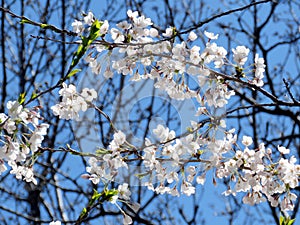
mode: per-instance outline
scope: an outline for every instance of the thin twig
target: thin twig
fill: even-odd
[[[272,0],[262,0],[264,1],[252,2],[251,4],[238,8],[223,12],[218,14],[214,16],[212,16],[208,19],[204,20],[206,21],[201,22],[196,25],[191,27],[184,31],[180,32],[178,32],[178,35],[185,34],[190,32],[214,20],[225,16],[233,13],[236,12],[242,11],[253,6],[265,3],[272,2]]]
[[[283,77],[283,81],[284,83],[286,88],[289,95],[293,101],[294,103],[298,103],[299,105],[300,102],[296,100],[291,92],[289,85],[286,79],[284,78]]]
[[[66,34],[70,36],[78,36],[78,34],[74,32],[65,29],[61,29],[53,25],[45,24],[34,21],[24,16],[20,16],[12,12],[8,9],[1,7],[0,6],[0,10],[10,15],[14,18],[17,18],[21,20],[21,22],[23,21],[27,21],[25,22],[34,26],[37,26],[43,29],[49,29],[57,33],[64,34]]]

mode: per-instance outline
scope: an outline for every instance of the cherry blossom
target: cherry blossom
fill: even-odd
[[[120,43],[124,41],[125,39],[125,38],[121,31],[118,30],[114,28],[112,28],[110,32],[111,32],[112,38],[113,39],[115,43]]]
[[[50,225],[61,225],[61,222],[59,221],[53,221],[48,224]]]
[[[94,16],[92,12],[88,12],[88,13],[84,18],[84,23],[90,26],[91,26],[94,21]]]
[[[195,41],[197,38],[197,36],[195,32],[192,31],[189,33],[188,40],[193,41]]]
[[[118,186],[118,196],[122,199],[127,200],[131,199],[130,198],[131,193],[128,187],[128,183],[124,183]]]
[[[289,154],[290,152],[291,151],[283,146],[278,146],[278,151],[283,154]]]
[[[253,142],[252,138],[249,136],[243,136],[242,143],[246,146],[250,146]]]
[[[16,101],[8,101],[7,103],[8,115],[9,116],[13,119],[19,118],[23,120],[22,121],[26,123],[27,122],[26,120],[27,116],[28,116],[26,111],[24,109],[23,111],[23,106],[21,105]]]
[[[165,33],[161,34],[165,37],[171,37],[173,34],[173,28],[171,27],[167,28],[166,27]]]
[[[84,28],[83,23],[80,21],[76,20],[72,23],[73,31],[78,34],[79,34],[83,32]]]
[[[233,57],[235,62],[240,66],[245,64],[248,58],[248,53],[249,55],[250,50],[244,46],[237,46],[236,49],[232,49],[233,54],[234,53]]]
[[[219,35],[220,34],[215,34],[211,32],[204,31],[204,35],[209,39],[211,40],[218,39]]]
[[[259,87],[263,86],[263,84],[264,84],[262,79],[264,78],[264,74],[265,68],[264,60],[263,58],[259,58],[259,56],[257,53],[255,56],[255,77],[252,81],[252,83]]]

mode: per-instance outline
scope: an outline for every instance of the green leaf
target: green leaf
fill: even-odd
[[[67,76],[67,79],[73,76],[77,73],[81,71],[81,69],[76,69],[72,70]]]
[[[81,36],[82,44],[82,46],[87,46],[88,45],[88,41],[89,39],[84,36]]]
[[[118,190],[114,189],[110,189],[112,190],[106,190],[105,192],[106,196],[113,196],[118,194]]]
[[[111,151],[109,150],[107,150],[103,148],[100,148],[95,151],[96,155],[101,155],[111,153]]]
[[[204,152],[204,150],[199,150],[198,149],[197,154],[202,155]]]
[[[175,36],[177,35],[177,31],[176,27],[173,27],[172,30],[172,35]]]
[[[95,20],[92,25],[90,31],[89,37],[81,36],[82,43],[79,46],[76,52],[74,53],[71,65],[71,67],[75,67],[78,63],[82,56],[84,55],[88,48],[92,43],[95,40],[100,36],[100,29],[103,23],[97,20]]]
[[[84,54],[86,50],[86,49],[82,43],[81,46],[80,44],[76,52],[74,53],[71,65],[73,67],[75,67],[78,63],[80,59]]]
[[[87,209],[85,208],[84,207],[80,215],[81,218],[85,216],[87,213]]]
[[[193,132],[193,128],[192,127],[188,127],[186,128],[187,132],[191,132],[189,133]]]
[[[149,172],[144,172],[146,173],[140,173],[133,175],[135,176],[139,179],[141,179],[147,176],[148,174],[149,176]]]
[[[22,93],[21,93],[18,98],[18,100],[19,104],[23,104],[25,101],[26,92]]]
[[[104,193],[98,193],[97,190],[94,189],[94,192],[92,198],[93,202],[99,199],[103,194]]]
[[[47,24],[41,24],[40,27],[44,29],[48,29],[46,28],[50,26]]]
[[[38,95],[34,92],[32,92],[30,99],[32,100],[36,98],[37,96]]]
[[[91,28],[90,33],[88,39],[88,45],[89,45],[95,40],[99,37],[100,33],[100,29],[103,23],[104,22],[101,22],[97,20],[95,20],[92,25]]]
[[[282,225],[292,225],[294,223],[295,219],[291,219],[290,217],[285,217],[281,215],[280,218],[279,224]]]
[[[280,216],[280,222],[279,220],[280,223],[278,224],[283,225],[284,219],[284,217],[282,216]]]
[[[104,190],[103,202],[107,200],[108,201],[110,201],[113,196],[118,195],[118,193],[119,191],[115,189],[107,190],[108,189]]]
[[[291,219],[288,223],[288,225],[292,225],[294,223],[295,219]]]
[[[32,24],[30,23],[32,22],[27,19],[23,19],[19,22],[22,24],[27,24],[25,23]]]

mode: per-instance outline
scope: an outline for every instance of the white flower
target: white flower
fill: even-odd
[[[193,41],[197,39],[197,37],[196,32],[195,34],[192,30],[189,34],[188,39],[191,41]]]
[[[79,118],[79,114],[80,110],[82,111],[86,111],[88,107],[87,100],[82,97],[77,93],[76,88],[74,85],[70,84],[69,86],[64,83],[62,84],[63,88],[59,91],[59,93],[62,97],[62,102],[51,107],[52,111],[53,111],[54,115],[58,116],[62,119],[68,119],[66,120],[73,119],[78,120]],[[90,90],[90,94],[88,94],[85,90],[83,93],[86,98],[91,99],[95,97],[95,92]]]
[[[153,133],[159,138],[161,142],[165,142],[165,141],[175,138],[175,132],[173,131],[170,132],[168,127],[165,128],[163,125],[159,124],[156,129],[153,130]]]
[[[82,91],[81,95],[86,101],[90,102],[97,98],[97,92],[92,88],[93,89],[85,88]]]
[[[154,28],[150,28],[149,33],[150,36],[152,37],[156,37],[160,34],[158,34],[158,30]]]
[[[43,123],[39,125],[38,125],[36,129],[32,134],[30,138],[28,143],[32,152],[36,152],[41,145],[43,140],[44,140],[44,137],[47,133],[47,129],[49,128],[49,124]]]
[[[114,137],[114,140],[113,140],[116,144],[120,146],[121,145],[126,141],[126,135],[121,131],[117,131],[119,132],[115,133],[113,137]]]
[[[31,182],[36,185],[37,185],[37,181],[34,177],[33,170],[34,169],[23,166],[18,166],[14,161],[10,161],[9,164],[12,168],[13,169],[9,172],[12,174],[16,174],[15,175],[17,179],[22,179],[22,177],[24,177],[23,180],[25,180],[27,182]]]
[[[27,120],[26,120],[28,116],[26,112],[23,110],[23,106],[18,103],[20,102],[14,101],[8,101],[6,105],[6,106],[9,111],[8,110],[8,115],[13,119],[17,119],[19,118],[26,123],[27,123]]]
[[[175,196],[179,197],[180,195],[178,189],[177,191],[177,186],[174,186],[171,190],[170,188],[169,194],[173,195],[171,196]]]
[[[10,119],[6,120],[7,119],[3,120],[1,118],[2,122],[6,121],[4,125],[4,127],[9,134],[13,134],[16,129],[17,129],[16,125],[14,121]]]
[[[215,43],[210,43],[210,42],[206,44],[206,48],[204,50],[201,55],[201,58],[205,60],[203,61],[206,63],[214,62],[216,68],[218,68],[222,67],[224,63],[223,59],[226,57],[227,51],[222,47],[217,46],[217,44]]]
[[[261,79],[265,76],[262,74],[266,71],[265,70],[266,65],[264,64],[264,60],[263,58],[259,58],[259,56],[257,53],[255,56],[255,77],[259,79]]]
[[[75,20],[71,25],[73,27],[73,31],[78,34],[83,32],[84,28],[82,22],[80,21]]]
[[[133,20],[135,27],[140,28],[144,28],[150,25],[152,25],[151,19],[150,18],[146,18],[142,15],[143,16],[133,18]]]
[[[126,30],[130,29],[132,25],[126,21],[123,21],[119,23],[118,22],[117,27],[119,27],[121,29]]]
[[[237,46],[236,49],[232,49],[233,54],[234,53],[233,57],[235,62],[239,65],[244,65],[247,60],[249,52],[250,52],[250,49],[249,49],[244,46]]]
[[[41,123],[41,124],[37,126],[36,133],[40,135],[46,135],[47,133],[47,129],[49,128],[49,124],[43,123]]]
[[[64,97],[62,98],[67,98],[72,96],[75,95],[77,91],[76,92],[76,87],[74,85],[70,84],[69,86],[65,83],[63,83],[62,86],[63,87],[59,92],[60,96]]]
[[[110,30],[112,38],[113,39],[115,43],[120,43],[124,41],[125,39],[124,35],[118,30],[114,28],[113,28]]]
[[[199,184],[204,185],[205,181],[205,174],[204,174],[200,176],[195,177],[197,178],[196,179],[197,184]]]
[[[261,87],[265,84],[264,83],[262,79],[264,78],[264,74],[266,65],[264,64],[264,60],[263,58],[259,58],[259,56],[257,53],[255,56],[255,75],[254,79],[250,82],[253,84],[259,87]]]
[[[127,16],[131,19],[133,19],[137,17],[138,15],[138,11],[136,11],[132,12],[132,10],[128,10],[127,12]]]
[[[283,146],[277,146],[278,150],[281,154],[289,154],[290,152],[291,151]]]
[[[252,138],[249,136],[243,136],[243,137],[242,141],[243,145],[248,146],[250,146],[253,142]]]
[[[118,193],[119,197],[125,200],[129,200],[130,198],[131,193],[128,187],[128,183],[124,183],[124,184],[118,186]]]
[[[59,221],[53,221],[48,224],[50,225],[61,225],[61,222]]]
[[[191,183],[189,183],[184,181],[181,186],[181,192],[186,195],[189,196],[195,193],[195,187],[192,186]]]
[[[8,117],[6,114],[2,113],[0,113],[0,124],[5,123],[3,122],[7,122],[6,119],[7,121]]]
[[[7,170],[7,168],[4,163],[4,161],[0,159],[0,174],[5,171]]]
[[[226,128],[226,121],[223,119],[220,120],[220,125],[219,123],[220,127],[225,128]]]
[[[218,39],[219,34],[214,35],[216,34],[210,32],[204,31],[204,34],[208,39],[213,40],[214,39]]]
[[[109,28],[109,24],[107,20],[104,20],[104,21],[100,28],[100,35],[103,35],[107,33]],[[97,50],[99,51],[98,48]]]
[[[172,171],[172,172],[167,174],[166,178],[168,183],[172,183],[174,181],[178,182],[177,181],[179,180],[178,173],[174,171]]]
[[[92,174],[89,179],[90,180],[94,183],[92,184],[98,184],[100,181],[100,176],[95,175],[97,174]]]
[[[8,115],[9,113],[10,117],[14,118],[18,117],[18,114],[20,114],[23,108],[22,105],[21,105],[16,101],[8,101],[6,105],[7,109],[9,110]]]
[[[281,210],[284,211],[292,211],[294,208],[294,202],[297,198],[297,194],[296,196],[295,194],[290,192],[290,193],[287,194],[282,201],[280,205]]]
[[[112,78],[114,74],[113,73],[109,67],[107,67],[103,75],[106,79]]]
[[[113,204],[117,204],[116,203],[118,199],[118,195],[115,195],[113,196],[108,200]]]
[[[165,37],[171,37],[173,34],[173,28],[171,27],[167,28],[166,27],[165,33],[161,34]]]
[[[87,16],[84,17],[84,20],[85,24],[89,25],[90,27],[94,21],[94,16],[92,12],[88,12]]]
[[[123,223],[125,225],[132,224],[132,222],[133,222],[131,217],[126,214],[124,214]]]
[[[179,44],[174,45],[176,46],[174,47],[173,47],[172,51],[173,55],[172,57],[173,59],[177,59],[181,61],[184,61],[185,57],[186,53],[187,54],[186,48],[186,44],[187,43],[183,42]]]
[[[251,82],[253,84],[259,87],[262,87],[264,84],[263,80],[258,78],[254,78]]]

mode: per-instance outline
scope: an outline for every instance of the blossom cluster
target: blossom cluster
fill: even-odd
[[[85,32],[88,31],[93,22],[94,22],[95,18],[92,12],[89,12],[88,14],[84,16],[83,21],[80,21],[76,20],[71,24],[73,28],[73,31],[79,35],[81,35]],[[100,29],[100,35],[104,35],[107,33],[109,26],[108,22],[106,19],[102,24],[101,28]]]
[[[71,84],[67,85],[66,83],[62,83],[62,88],[59,92],[59,94],[62,98],[61,102],[51,107],[52,111],[53,111],[54,115],[59,116],[60,120],[61,119],[71,120],[69,119],[79,120],[79,112],[82,111],[86,111],[88,107],[88,104],[97,98],[97,93],[94,89],[84,88],[81,93],[78,93],[75,86]]]
[[[252,149],[253,139],[244,135],[240,144],[234,129],[226,130],[226,121],[212,114],[212,109],[225,107],[235,92],[228,88],[230,80],[247,82],[258,87],[262,87],[265,69],[264,59],[256,54],[253,64],[247,65],[250,50],[244,46],[237,46],[232,49],[232,62],[226,49],[217,44],[218,34],[203,31],[206,42],[202,49],[197,45],[198,35],[193,31],[188,34],[186,41],[176,42],[177,29],[169,27],[162,32],[155,28],[151,19],[132,11],[127,11],[128,20],[120,22],[111,28],[107,20],[101,21],[98,36],[101,40],[88,39],[94,43],[85,45],[89,52],[85,58],[92,72],[96,74],[103,73],[104,77],[111,78],[115,73],[131,76],[131,81],[138,82],[147,79],[155,80],[154,87],[163,90],[173,99],[184,100],[193,98],[199,107],[194,115],[207,118],[207,125],[192,121],[187,133],[178,137],[173,130],[160,124],[153,130],[154,137],[146,137],[142,146],[138,148],[127,141],[126,136],[121,130],[115,131],[113,138],[108,147],[100,151],[88,160],[87,173],[81,176],[95,184],[115,181],[121,169],[126,171],[132,161],[139,161],[145,170],[136,175],[143,180],[143,185],[158,194],[169,194],[175,196],[196,194],[196,185],[205,183],[209,171],[213,172],[214,178],[230,180],[224,195],[235,195],[244,192],[243,203],[252,205],[267,201],[274,207],[280,206],[282,211],[293,210],[297,196],[291,191],[299,185],[300,166],[294,156],[288,157],[290,150],[280,145],[275,150],[268,148],[262,142],[257,149]],[[7,113],[0,113],[0,174],[8,170],[7,165],[11,167],[10,173],[23,180],[37,184],[33,170],[35,154],[39,151],[50,124],[40,122],[42,118],[37,107],[30,109],[16,101],[7,101]],[[67,120],[80,120],[80,112],[85,112],[97,97],[97,92],[93,89],[85,88],[79,93],[73,84],[62,83],[62,87],[59,91],[60,102],[51,107],[53,114]],[[117,206],[124,215],[123,224],[132,224],[132,219],[118,206],[118,201],[126,202],[130,201],[131,192],[128,183],[120,183],[115,195],[108,200]],[[76,20],[72,23],[73,31],[81,37],[88,33],[96,19],[90,11],[81,21]],[[197,81],[197,87],[190,87],[187,76]],[[231,68],[233,75],[225,75],[220,72],[227,67]],[[49,225],[60,225],[61,221],[53,221]],[[221,130],[222,136],[215,135],[217,130]],[[79,42],[83,43],[84,37]]]
[[[207,171],[214,171],[215,177],[221,179],[228,178],[232,183],[224,193],[226,195],[235,195],[239,192],[244,192],[243,203],[253,205],[268,200],[274,208],[279,205],[282,211],[293,210],[294,202],[297,197],[291,190],[298,186],[298,179],[300,175],[300,166],[294,156],[288,159],[281,157],[273,157],[278,153],[285,154],[290,151],[280,145],[274,153],[271,148],[266,149],[263,143],[260,144],[258,149],[250,149],[253,142],[251,137],[245,136],[243,138],[244,149],[237,150],[235,147],[237,143],[237,137],[232,130],[226,132],[226,136],[222,139],[213,139],[192,133],[180,138],[176,137],[175,132],[159,124],[153,131],[160,144],[157,144],[146,137],[145,144],[145,148],[141,150],[140,154],[143,154],[141,161],[146,169],[140,177],[145,180],[144,185],[158,194],[170,194],[174,196],[178,196],[182,194],[189,196],[196,193],[196,184],[205,184]],[[113,151],[114,161],[112,161],[112,152],[99,158],[91,158],[89,162],[91,166],[87,167],[88,177],[92,182],[97,183],[103,178],[112,180],[117,176],[119,167],[128,168],[126,161],[129,154],[123,157],[121,155],[123,150],[120,145]],[[117,137],[121,137],[123,144],[125,140],[125,135],[119,130],[112,142],[113,143]],[[194,121],[193,128],[197,126]],[[110,174],[104,171],[110,170]]]
[[[243,197],[243,202],[252,205],[268,200],[273,207],[277,207],[280,203],[280,207],[282,211],[293,210],[296,197],[290,190],[298,186],[298,178],[300,174],[300,165],[295,164],[297,160],[293,156],[288,159],[281,157],[274,162],[272,151],[270,148],[266,149],[263,143],[260,144],[258,149],[249,149],[249,147],[252,143],[252,138],[250,137],[244,136],[243,140],[243,144],[245,147],[243,151],[240,150],[236,151],[234,157],[226,161],[217,169],[216,174],[218,178],[230,177],[236,184],[232,187],[228,187],[228,190],[223,194],[227,195],[230,194],[234,195],[238,192],[244,192],[248,193]],[[285,148],[281,146],[278,146],[277,151],[282,153]],[[283,195],[282,199],[279,198],[282,193]]]
[[[265,149],[263,142],[258,149],[248,149],[252,142],[250,137],[244,136],[242,142],[245,148],[236,150],[237,140],[234,130],[226,131],[225,121],[217,118],[210,112],[210,108],[221,108],[225,106],[230,98],[235,94],[233,90],[228,90],[228,86],[221,73],[214,71],[228,65],[234,68],[236,73],[233,77],[243,79],[259,87],[263,86],[263,81],[265,68],[264,59],[255,54],[255,62],[249,67],[254,69],[247,71],[244,67],[247,62],[250,50],[244,46],[238,46],[232,50],[234,64],[227,57],[228,53],[226,49],[216,44],[219,35],[204,31],[204,35],[208,40],[203,51],[196,43],[198,36],[193,32],[189,33],[187,42],[175,43],[176,28],[168,27],[161,35],[156,28],[152,27],[152,20],[129,10],[127,13],[129,20],[118,23],[116,28],[108,29],[110,24],[104,21],[106,34],[101,36],[104,41],[95,42],[86,59],[93,73],[102,73],[107,78],[113,77],[114,72],[124,75],[132,75],[131,80],[136,82],[145,79],[155,79],[155,87],[166,91],[170,97],[179,100],[195,98],[201,106],[195,114],[199,116],[206,115],[212,123],[210,129],[224,128],[224,138],[218,138],[211,136],[206,137],[202,135],[196,122],[192,122],[192,132],[184,137],[177,138],[175,132],[159,124],[153,131],[159,143],[146,138],[144,147],[139,154],[146,170],[142,177],[148,179],[144,184],[151,190],[161,194],[167,193],[175,196],[195,194],[195,183],[204,184],[207,171],[213,170],[217,178],[229,178],[233,183],[224,194],[235,194],[239,192],[245,192],[244,203],[255,204],[267,200],[275,207],[280,204],[282,210],[291,210],[295,196],[290,190],[298,186],[299,168],[294,157],[289,159],[281,158],[274,162],[271,149]],[[112,180],[117,174],[119,168],[127,168],[126,159],[133,153],[129,151],[123,157],[124,151],[122,147],[125,141],[125,135],[119,130],[115,135],[107,153],[98,158],[90,158],[88,170],[91,182],[98,183],[101,179]],[[191,89],[185,79],[187,75],[195,77],[198,82],[199,90]],[[106,55],[106,63],[96,60],[99,55]],[[283,147],[278,147],[278,151],[285,155]],[[78,27],[73,24],[74,31],[78,31]],[[115,54],[122,55],[122,57],[111,57]]]
[[[144,79],[156,79],[155,87],[165,90],[171,98],[182,100],[194,97],[199,99],[199,91],[192,90],[186,82],[184,76],[188,75],[197,78],[199,85],[199,90],[206,84],[205,97],[212,99],[218,99],[218,102],[225,102],[216,107],[223,107],[229,98],[234,94],[233,91],[227,91],[226,84],[220,75],[215,73],[210,67],[213,62],[214,68],[219,69],[225,66],[232,66],[237,68],[247,75],[246,79],[253,84],[259,86],[263,85],[264,60],[256,54],[254,68],[255,73],[253,78],[248,78],[248,74],[252,75],[252,70],[245,72],[243,67],[247,61],[250,50],[244,46],[238,46],[232,50],[233,54],[233,60],[238,64],[232,64],[227,57],[227,52],[225,48],[212,41],[218,39],[218,35],[205,31],[204,34],[208,39],[205,47],[202,52],[200,47],[195,44],[198,39],[197,35],[193,31],[188,35],[188,42],[174,43],[175,28],[170,27],[166,29],[164,33],[160,34],[156,28],[151,27],[152,23],[151,19],[143,16],[139,16],[137,12],[132,12],[130,9],[127,13],[129,20],[118,23],[116,28],[112,28],[108,30],[109,26],[108,22],[104,21],[100,29],[104,29],[107,33],[100,32],[105,42],[95,42],[91,51],[86,58],[92,71],[97,74],[102,73],[107,78],[113,77],[113,71],[123,75],[133,75],[132,80],[137,81]],[[106,53],[106,63],[103,64],[103,57],[96,58]],[[74,31],[78,30],[77,26],[72,23]],[[94,18],[89,11],[89,18]],[[85,16],[83,21],[90,21]],[[124,57],[115,57],[115,55],[121,55]],[[165,38],[162,42],[161,37]],[[186,44],[190,41],[190,45]]]
[[[128,166],[123,160],[121,153],[121,145],[123,145],[126,139],[125,134],[121,131],[118,132],[114,134],[114,138],[111,142],[109,146],[108,151],[106,154],[104,154],[98,158],[92,157],[89,160],[89,164],[90,166],[86,168],[87,172],[91,174],[92,175],[88,176],[86,177],[94,183],[94,184],[98,184],[101,180],[102,179],[105,181],[113,181],[117,174],[119,168],[128,168]]]
[[[203,33],[207,41],[203,49],[196,44],[199,39],[198,35],[192,31],[187,36],[187,40],[177,43],[175,27],[168,27],[162,34],[153,25],[151,19],[130,10],[127,12],[128,20],[119,22],[115,27],[110,28],[108,21],[100,21],[98,37],[102,40],[92,40],[85,59],[94,74],[102,73],[105,78],[111,78],[115,73],[131,76],[131,82],[138,82],[147,79],[155,80],[154,87],[163,90],[172,98],[178,100],[194,99],[199,106],[194,115],[207,118],[207,125],[192,121],[187,134],[179,136],[172,130],[160,124],[153,131],[154,137],[145,138],[143,146],[138,148],[126,140],[126,135],[120,130],[116,131],[108,147],[100,151],[88,160],[87,174],[81,176],[90,180],[93,184],[114,182],[121,169],[127,171],[131,161],[139,161],[144,169],[141,174],[137,174],[143,181],[144,186],[158,194],[170,194],[174,196],[196,194],[196,185],[205,183],[208,171],[213,171],[214,178],[231,180],[227,190],[224,195],[235,195],[240,192],[244,192],[243,202],[252,205],[268,200],[273,207],[280,206],[282,211],[293,210],[293,203],[297,197],[291,190],[298,186],[300,167],[293,156],[288,159],[289,149],[280,146],[275,150],[266,148],[262,142],[257,150],[251,148],[253,141],[251,137],[243,136],[240,147],[234,129],[227,131],[225,121],[212,113],[212,109],[224,108],[235,92],[228,88],[230,80],[247,82],[258,87],[263,86],[265,66],[263,59],[256,53],[254,63],[247,65],[250,50],[243,45],[232,49],[232,62],[230,61],[227,50],[216,43],[219,35],[205,31]],[[44,123],[39,124],[40,116],[37,111],[24,108],[17,102],[7,102],[8,115],[0,114],[1,125],[0,172],[6,171],[5,160],[12,168],[11,173],[16,174],[16,178],[36,183],[31,164],[26,164],[27,157],[37,151],[41,145],[49,125]],[[98,97],[94,89],[85,88],[79,93],[73,84],[62,83],[62,87],[59,91],[61,102],[51,107],[53,114],[67,120],[80,120],[80,113],[92,106],[91,102]],[[117,194],[111,197],[109,201],[117,206],[124,215],[123,224],[132,224],[132,219],[118,206],[118,201],[130,201],[131,192],[127,183],[123,183],[118,186]],[[88,33],[96,20],[90,11],[81,21],[76,20],[72,23],[73,31],[82,37]],[[188,82],[187,75],[197,81],[198,86],[191,88]],[[226,75],[219,72],[226,67],[230,67],[234,74]],[[20,125],[28,130],[27,135],[19,135]],[[221,130],[222,136],[216,135],[217,130]],[[50,224],[60,224],[59,220]]]
[[[1,135],[0,158],[0,174],[7,170],[6,163],[11,167],[10,173],[15,175],[17,179],[23,179],[27,182],[33,182],[35,185],[37,182],[35,178],[30,160],[30,156],[37,152],[43,141],[48,129],[49,124],[43,123],[38,123],[41,118],[38,111],[38,107],[31,109],[25,108],[16,101],[8,101],[6,107],[8,110],[8,114],[0,113],[0,122],[1,124],[0,129]]]

